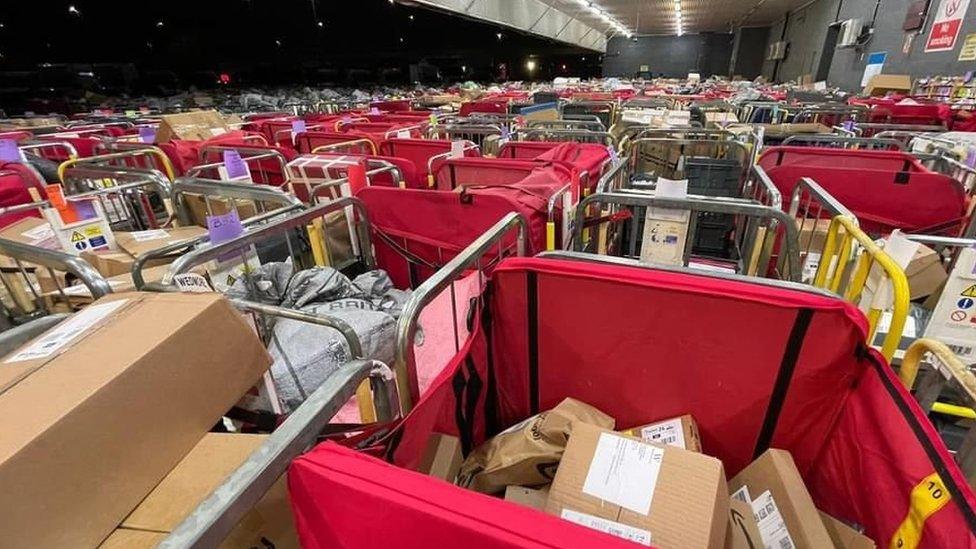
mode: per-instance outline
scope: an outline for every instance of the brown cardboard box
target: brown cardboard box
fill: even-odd
[[[874,76],[870,79],[868,84],[864,89],[864,95],[871,96],[884,96],[891,92],[898,92],[907,93],[911,91],[912,85],[911,77],[907,75],[883,74],[879,74]]]
[[[647,442],[671,445],[687,450],[700,453],[702,449],[697,426],[692,415],[686,415],[655,422],[622,431],[623,433],[640,439]]]
[[[947,280],[948,275],[942,263],[940,255],[931,248],[919,243],[917,249],[904,270],[909,286],[911,300],[920,299],[931,295],[940,289]],[[878,265],[874,265],[865,283],[866,289],[873,293],[877,291],[879,283],[883,276],[884,270]]]
[[[130,514],[121,524],[120,530],[169,533],[260,446],[267,437],[263,435],[220,433],[208,433],[200,441],[169,473]],[[228,536],[221,546],[226,548],[253,547],[265,547],[269,541],[276,549],[295,548],[299,546],[288,500],[286,477],[281,477]]]
[[[704,114],[707,128],[712,128],[723,127],[732,124],[738,123],[738,119],[735,113],[727,112],[707,112]]]
[[[820,512],[821,518],[834,544],[837,549],[875,549],[876,545],[874,541],[841,521],[825,513]]]
[[[463,460],[460,442],[457,437],[438,433],[434,433],[429,440],[421,461],[419,471],[434,477],[453,483],[457,475]]]
[[[166,143],[173,139],[190,140],[205,140],[226,133],[230,130],[221,114],[213,110],[206,111],[193,111],[175,114],[170,114],[161,116],[155,139],[156,144]]]
[[[544,512],[549,493],[549,487],[547,486],[538,489],[519,486],[508,486],[505,491],[504,500],[516,503],[542,511]]]
[[[259,339],[227,301],[217,294],[130,293],[111,295],[96,302],[5,358],[0,374],[0,487],[17,497],[0,498],[0,530],[10,547],[94,547],[103,540],[267,370],[272,360]]]
[[[207,234],[207,230],[197,226],[188,226],[132,232],[115,232],[116,242],[120,248],[134,257],[138,257],[143,254],[175,243],[194,239]]]
[[[551,486],[546,508],[547,512],[592,528],[664,549],[720,547],[724,543],[729,510],[723,464],[717,459],[671,446],[656,445],[584,423],[574,423],[568,445]]]
[[[120,528],[116,530],[98,546],[98,549],[154,549],[167,535],[163,533],[153,532]]]
[[[737,499],[730,498],[729,522],[726,534],[725,549],[761,549],[764,545],[751,505]]]
[[[134,259],[130,254],[123,251],[113,251],[107,250],[103,252],[96,252],[88,251],[80,253],[80,257],[93,266],[102,276],[107,278],[130,273]]]
[[[751,501],[753,510],[761,509],[765,511],[759,519],[760,530],[769,536],[776,523],[782,521],[796,549],[819,549],[833,546],[830,538],[789,452],[776,449],[769,449],[730,481],[729,488],[736,498]],[[781,536],[768,539],[764,537],[764,545],[778,547]]]

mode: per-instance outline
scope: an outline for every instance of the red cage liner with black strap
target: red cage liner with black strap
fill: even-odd
[[[948,176],[930,171],[920,164],[917,158],[900,151],[878,151],[844,150],[815,147],[787,147],[768,147],[757,160],[776,187],[786,196],[790,196],[796,184],[804,177],[811,178],[858,217],[862,229],[872,234],[886,234],[896,229],[908,232],[956,236],[968,217],[969,200],[965,190],[959,182]]]
[[[879,355],[863,346],[867,323],[860,311],[841,299],[809,290],[689,273],[551,259],[506,259],[494,272],[478,313],[470,315],[472,335],[385,443],[385,461],[326,442],[294,462],[289,471],[291,498],[302,542],[306,547],[374,547],[394,539],[399,547],[428,548],[432,542],[473,549],[501,547],[630,547],[634,545],[513,504],[464,490],[414,472],[432,432],[458,435],[466,452],[500,430],[572,396],[614,415],[620,428],[687,413],[695,416],[705,451],[723,460],[730,478],[770,446],[790,451],[819,509],[842,520],[861,525],[880,547],[896,543],[931,548],[976,547],[976,498],[924,414]],[[934,479],[939,483],[937,510],[911,497]]]

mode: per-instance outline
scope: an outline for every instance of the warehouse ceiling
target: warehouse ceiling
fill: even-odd
[[[546,3],[576,19],[605,31],[618,34],[602,15],[606,15],[620,23],[628,32],[639,35],[656,34],[679,34],[677,11],[681,12],[681,32],[686,33],[709,32],[728,32],[738,26],[764,26],[781,19],[786,12],[809,2],[809,0],[541,0]],[[680,10],[676,10],[675,5],[680,4]]]

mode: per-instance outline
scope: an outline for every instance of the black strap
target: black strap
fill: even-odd
[[[487,434],[493,434],[500,431],[500,420],[498,416],[497,384],[495,374],[493,355],[493,340],[491,312],[491,304],[492,284],[490,281],[482,295],[481,326],[485,339],[486,347],[486,394],[484,410]]]
[[[530,415],[539,414],[539,394],[538,319],[538,313],[537,276],[535,272],[529,271],[526,276],[527,298],[528,364]]]
[[[452,386],[455,402],[455,421],[459,436],[462,448],[462,453],[466,455],[471,443],[470,439],[466,435],[469,431],[464,406],[464,393],[467,386],[467,383],[463,369],[459,368],[452,378]]]
[[[765,417],[756,444],[754,452],[754,459],[758,457],[768,449],[776,429],[778,422],[792,379],[804,340],[813,315],[813,309],[802,308],[798,311],[788,339],[766,411]]]
[[[461,439],[462,445],[462,455],[466,456],[473,450],[475,415],[477,411],[477,405],[485,385],[477,371],[473,358],[469,355],[465,361],[468,372],[465,400],[465,422],[466,432],[462,433]]]
[[[875,370],[885,389],[909,425],[931,463],[952,497],[950,503],[955,503],[963,516],[971,532],[976,536],[976,511],[970,505],[966,499],[963,491],[952,476],[947,465],[929,439],[917,416],[913,412],[905,400],[895,387],[891,379],[880,370],[890,367],[869,355],[867,359]]]

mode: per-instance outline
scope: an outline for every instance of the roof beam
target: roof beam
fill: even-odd
[[[396,0],[405,5],[421,5],[482,21],[507,27],[530,34],[602,53],[606,51],[607,39],[605,34],[582,21],[540,0],[431,0]]]

